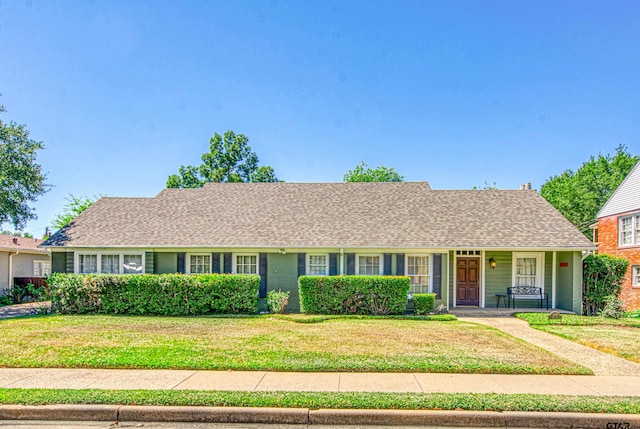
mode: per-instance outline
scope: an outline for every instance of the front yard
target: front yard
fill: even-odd
[[[347,318],[342,317],[330,318],[319,323],[297,323],[313,321],[303,316],[275,317],[264,316],[244,317],[208,317],[186,318],[107,316],[45,316],[0,321],[0,367],[164,368],[234,370],[409,372],[589,374],[589,370],[496,330],[478,325],[456,321],[432,321],[417,319]]]
[[[548,320],[546,314],[524,313],[517,316],[529,322],[532,327],[602,351],[640,364],[640,319],[614,319],[599,317],[564,315],[561,320]]]

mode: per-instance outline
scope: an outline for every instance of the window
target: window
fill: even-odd
[[[189,264],[187,273],[192,274],[207,274],[211,273],[211,254],[189,254],[188,257]]]
[[[542,268],[542,264],[544,253],[513,253],[513,286],[531,286],[544,288]]]
[[[49,261],[41,261],[35,260],[37,261],[33,261],[33,270],[34,276],[38,277],[42,277],[47,276],[51,274],[51,265]]]
[[[356,260],[356,273],[359,275],[382,275],[383,271],[380,255],[357,255]]]
[[[237,254],[234,259],[235,265],[234,273],[239,274],[257,274],[258,272],[257,261],[258,263],[258,255],[254,254]]]
[[[78,268],[78,272],[83,274],[98,273],[98,266],[97,261],[98,255],[92,254],[93,255],[87,254],[81,254],[78,258],[79,264]]]
[[[429,256],[425,255],[407,255],[406,260],[406,272],[410,279],[410,294],[421,293],[426,293],[430,292],[429,271]]]
[[[310,275],[324,276],[328,275],[328,255],[324,254],[311,254],[307,256],[307,274]]]
[[[632,266],[632,286],[636,287],[640,287],[640,265],[635,265],[637,266]]]
[[[636,214],[629,216],[621,217],[619,221],[619,246],[626,246],[640,244],[640,214]]]
[[[118,254],[114,255],[101,255],[101,273],[119,274],[120,270],[120,258]]]
[[[124,253],[109,252],[105,253],[90,253],[92,254],[78,253],[75,254],[76,260],[75,265],[77,273],[86,274],[94,273],[111,274],[140,274],[144,273],[144,255],[141,253]]]

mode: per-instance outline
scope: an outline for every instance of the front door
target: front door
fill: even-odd
[[[476,257],[458,257],[456,264],[456,305],[479,306],[479,271],[480,259]]]

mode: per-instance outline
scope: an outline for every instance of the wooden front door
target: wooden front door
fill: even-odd
[[[458,257],[456,264],[456,305],[460,305],[479,306],[479,273],[480,259],[476,257]]]

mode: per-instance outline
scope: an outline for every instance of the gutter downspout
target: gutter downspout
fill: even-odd
[[[8,266],[9,264],[8,271],[8,285],[11,289],[14,285],[13,284],[13,256],[17,255],[21,252],[18,250],[16,250],[15,253],[9,253]]]

